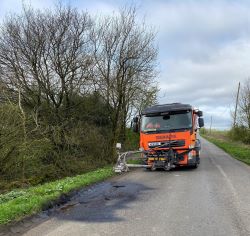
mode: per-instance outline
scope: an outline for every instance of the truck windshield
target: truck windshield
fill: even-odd
[[[154,115],[146,115],[142,116],[141,129],[142,132],[160,132],[177,130],[186,129],[190,129],[192,126],[192,118],[191,111],[181,111],[183,112]]]

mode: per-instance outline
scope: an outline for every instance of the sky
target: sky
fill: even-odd
[[[137,6],[138,10],[138,24],[144,18],[146,23],[157,31],[156,43],[159,49],[158,64],[159,75],[157,79],[160,90],[158,98],[160,104],[176,102],[188,103],[202,110],[204,114],[205,126],[209,129],[212,116],[212,128],[221,129],[229,129],[232,123],[231,112],[234,110],[237,87],[239,82],[243,83],[250,75],[250,1],[244,0],[149,0],[90,0],[61,0],[66,4],[68,4],[81,10],[86,10],[93,15],[101,13],[104,14],[110,14],[125,5],[133,4]],[[36,8],[40,9],[53,7],[57,0],[0,0],[0,23],[7,14],[14,12],[20,12],[22,8],[22,2],[29,4]]]

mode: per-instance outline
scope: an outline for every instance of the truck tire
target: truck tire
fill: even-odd
[[[197,162],[196,164],[192,165],[189,166],[190,169],[197,169],[199,165]]]

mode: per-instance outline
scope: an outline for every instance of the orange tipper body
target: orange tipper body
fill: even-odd
[[[200,122],[199,117],[202,116],[202,112],[188,104],[173,103],[173,104],[158,105],[145,109],[139,117],[140,133],[140,148],[145,151],[144,157],[146,164],[150,166],[150,169],[163,168],[168,170],[177,166],[191,166],[196,168],[200,162],[200,152],[201,146],[197,134]]]

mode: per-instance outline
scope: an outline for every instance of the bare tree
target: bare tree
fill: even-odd
[[[44,130],[52,137],[56,125],[58,129],[59,142],[51,139],[53,143],[61,143],[61,147],[65,146],[65,133],[74,123],[71,118],[76,105],[75,101],[81,96],[96,91],[104,99],[112,125],[112,145],[120,138],[124,142],[126,126],[130,113],[153,101],[157,92],[157,84],[155,80],[156,72],[155,67],[158,50],[155,45],[155,32],[144,23],[137,23],[135,7],[125,8],[111,16],[101,17],[95,21],[91,19],[87,12],[80,12],[70,7],[59,6],[53,10],[40,11],[24,7],[22,15],[10,15],[1,26],[0,37],[0,84],[13,99],[22,101],[22,106],[24,110],[28,109],[33,112],[32,116],[38,129],[44,122]],[[21,99],[17,98],[20,91]]]
[[[143,23],[139,25],[136,21],[136,9],[132,7],[122,9],[118,14],[102,18],[98,22],[92,35],[92,39],[95,49],[95,60],[96,64],[95,71],[99,79],[98,84],[100,90],[107,103],[112,108],[111,112],[112,128],[114,135],[114,141],[115,143],[120,135],[124,139],[126,123],[129,112],[135,105],[135,100],[140,101],[136,98],[141,97],[141,103],[148,94],[147,91],[151,90],[153,86],[156,86],[155,77],[156,72],[155,70],[157,50],[154,44],[155,34],[153,30],[149,28]]]
[[[243,126],[249,129],[250,129],[250,79],[248,79],[244,82],[239,95],[239,108],[238,123]]]
[[[159,91],[157,84],[155,85],[153,85],[149,88],[147,88],[143,90],[139,93],[138,92],[137,98],[133,100],[133,109],[132,113],[134,117],[135,114],[141,114],[141,113],[145,108],[150,106],[153,105],[157,104],[158,100],[157,99],[157,95]]]
[[[38,109],[44,101],[48,106],[53,107],[58,114],[59,107],[65,106],[67,110],[70,106],[70,98],[73,93],[86,89],[85,85],[89,83],[92,60],[91,49],[89,38],[89,33],[92,23],[87,13],[79,13],[74,9],[60,6],[54,11],[48,10],[44,12],[36,11],[30,8],[24,8],[23,15],[13,15],[6,20],[1,29],[0,44],[0,70],[2,71],[1,80],[3,83],[8,85],[9,89],[16,91],[20,88],[22,99],[26,104]]]

